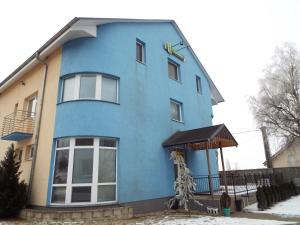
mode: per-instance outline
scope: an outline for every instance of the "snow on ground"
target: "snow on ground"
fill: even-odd
[[[257,191],[256,184],[254,183],[248,183],[246,188],[246,185],[238,185],[232,186],[234,185],[229,185],[227,186],[228,190],[229,195],[230,194],[234,194],[235,191],[238,194],[245,194],[247,193],[247,189],[248,189],[248,193],[256,192]],[[226,191],[225,190],[225,186],[220,186],[220,188],[219,192],[221,192],[220,194],[223,194],[221,193]]]
[[[259,211],[257,207],[257,203],[250,205],[244,208],[245,211],[250,212],[261,213],[274,214],[279,215],[283,217],[299,217],[300,219],[300,194],[299,196],[295,196],[285,201],[277,203],[272,207],[269,209],[263,211]]]
[[[295,224],[295,222],[278,221],[272,220],[260,220],[256,219],[240,218],[222,217],[218,217],[202,216],[201,217],[181,218],[166,217],[163,219],[159,221],[154,222],[148,221],[143,221],[139,223],[136,223],[136,225],[189,225],[242,225],[276,225],[291,224]]]
[[[133,221],[130,222],[125,220],[116,222],[111,221],[107,223],[108,222],[96,221],[91,221],[86,223],[82,221],[80,222],[50,222],[52,221],[45,222],[41,222],[35,221],[29,222],[21,221],[15,222],[11,221],[5,222],[0,222],[0,225],[94,225],[98,224],[105,225],[274,225],[295,224],[295,222],[280,221],[272,220],[265,220],[242,218],[221,217],[201,216],[194,216],[190,217],[184,216],[167,216],[161,219],[147,219],[133,222]]]

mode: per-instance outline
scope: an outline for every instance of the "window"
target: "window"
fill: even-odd
[[[172,100],[170,101],[171,111],[171,119],[175,121],[182,122],[182,103],[177,102],[177,101]]]
[[[197,76],[196,77],[196,87],[197,93],[198,93],[202,94],[202,89],[201,78]]]
[[[117,140],[114,138],[106,138],[68,138],[56,140],[56,154],[52,189],[51,204],[79,205],[82,204],[112,203],[116,203],[116,188],[117,182],[116,169],[117,147]]]
[[[18,103],[16,103],[14,109],[14,114],[16,114],[18,110]]]
[[[33,156],[34,149],[34,145],[29,145],[26,147],[25,158],[27,160],[32,160]]]
[[[111,102],[118,103],[118,79],[114,77],[110,76],[105,76],[98,74],[92,75],[94,74],[78,74],[73,77],[64,79],[63,81],[63,85],[62,102],[73,100],[84,99],[93,99],[106,101]]]
[[[117,85],[117,80],[106,77],[103,76],[102,79],[101,95],[101,99],[105,101],[112,102],[117,102],[117,92],[118,94]]]
[[[72,100],[74,99],[75,87],[75,77],[71,77],[73,78],[68,78],[64,80],[63,91],[63,101],[67,101]]]
[[[85,76],[85,75],[80,77],[80,85],[79,98],[82,99],[93,99],[95,98],[96,84],[96,76]]]
[[[136,59],[138,62],[145,63],[145,44],[138,40],[136,42]]]
[[[174,63],[169,60],[168,63],[168,70],[169,78],[173,79],[174,80],[179,81],[178,65]]]
[[[21,148],[18,152],[18,160],[21,161],[22,161],[23,150]]]
[[[35,117],[36,109],[37,101],[37,97],[36,95],[27,99],[27,107],[28,117]]]

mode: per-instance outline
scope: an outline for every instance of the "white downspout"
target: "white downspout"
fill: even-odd
[[[36,162],[38,145],[39,143],[39,139],[41,123],[42,115],[43,111],[43,107],[45,91],[47,78],[48,72],[48,64],[44,61],[40,59],[39,52],[36,52],[35,57],[40,63],[44,65],[45,71],[44,69],[44,74],[41,86],[41,95],[39,103],[39,112],[36,117],[36,125],[34,143],[33,152],[32,163],[30,171],[29,184],[28,183],[27,201],[27,205],[30,201],[32,191],[32,187],[33,183],[34,173]]]

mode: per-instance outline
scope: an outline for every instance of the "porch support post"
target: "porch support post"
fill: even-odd
[[[208,148],[208,142],[206,145],[206,154],[208,169],[208,170],[209,186],[211,195],[213,195],[213,186],[211,174],[211,169],[210,160]]]
[[[224,161],[222,147],[221,143],[220,141],[219,145],[221,156],[222,167],[224,179],[223,179],[225,187],[225,190],[228,195],[227,179],[226,172],[224,164]]]

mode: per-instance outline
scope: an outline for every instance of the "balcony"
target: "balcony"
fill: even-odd
[[[35,122],[35,113],[27,111],[18,110],[4,117],[2,127],[1,138],[2,140],[15,141],[19,141],[31,138],[33,134]]]

